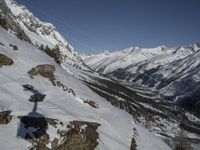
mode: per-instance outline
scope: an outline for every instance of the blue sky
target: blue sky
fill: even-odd
[[[165,45],[171,47],[175,46],[191,44],[195,42],[200,42],[200,0],[17,0],[19,3],[24,4],[32,11],[34,15],[44,21],[50,22],[54,24],[58,30],[71,44],[80,53],[97,53],[103,50],[109,50],[113,51],[133,46],[146,47],[155,47],[161,45]]]

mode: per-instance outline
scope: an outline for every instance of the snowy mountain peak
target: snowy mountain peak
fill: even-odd
[[[2,18],[7,21],[6,22],[6,28],[10,30],[20,37],[20,38],[30,42],[35,46],[39,48],[40,46],[52,48],[59,47],[61,53],[63,57],[64,58],[73,63],[80,62],[81,62],[81,59],[77,54],[74,49],[65,39],[56,29],[56,27],[50,23],[44,22],[43,22],[32,14],[26,7],[17,3],[16,1],[12,0],[3,0],[1,1],[0,2],[0,12],[3,12],[0,14],[0,18]]]
[[[128,81],[152,88],[160,91],[164,95],[177,97],[176,96],[187,94],[179,91],[185,91],[189,90],[184,86],[181,86],[183,82],[190,84],[196,85],[200,80],[199,76],[195,73],[199,72],[199,68],[200,64],[199,60],[200,50],[200,44],[196,43],[187,46],[183,46],[179,47],[169,48],[165,46],[161,46],[154,48],[138,48],[137,50],[129,48],[124,50],[114,52],[109,54],[109,57],[102,54],[94,55],[83,58],[86,64],[93,68],[94,70],[99,71],[103,73],[111,75],[113,77],[123,80]],[[173,92],[169,93],[169,88],[171,88]],[[175,86],[177,90],[173,90]],[[177,82],[171,82],[175,80]],[[195,93],[195,89],[193,92]]]
[[[108,50],[104,50],[103,53],[105,55],[109,55],[110,53],[110,51]]]
[[[26,7],[22,5],[18,5],[15,0],[5,0],[6,4],[11,11],[15,18],[24,30],[26,30],[27,34],[31,33],[34,35],[35,34],[39,36],[45,40],[47,42],[51,42],[47,44],[47,45],[51,47],[56,45],[63,46],[63,47],[68,45],[68,42],[57,32],[55,27],[50,23],[43,22],[41,21],[32,14]],[[37,40],[30,36],[31,39],[34,44],[41,44],[41,41]],[[71,49],[74,49],[71,47],[70,45]],[[42,42],[43,44],[43,41]]]
[[[16,1],[12,0],[4,0],[7,5],[11,10],[14,16],[18,17],[19,16],[23,14],[29,14],[27,13],[31,14],[25,6],[19,4],[18,5]]]
[[[192,46],[196,52],[197,51],[200,49],[200,43],[197,42],[193,44]]]
[[[162,46],[157,47],[163,51],[164,51],[168,49],[170,48],[165,45],[160,45]]]

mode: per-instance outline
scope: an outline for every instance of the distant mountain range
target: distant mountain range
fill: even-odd
[[[124,82],[128,82],[132,87],[135,85],[145,87],[157,92],[161,95],[162,98],[170,101],[174,101],[181,104],[187,109],[194,112],[200,116],[200,64],[200,43],[196,43],[188,46],[177,47],[173,48],[169,48],[165,46],[161,46],[156,48],[144,48],[134,47],[128,48],[120,51],[109,53],[111,52],[107,51],[96,55],[86,56],[83,57],[85,63],[95,70],[104,74],[106,74],[119,80]]]
[[[198,150],[200,143],[200,120],[198,116],[198,98],[198,82],[199,78],[198,65],[199,43],[187,47],[169,49],[163,46],[158,48],[152,49],[131,48],[118,52],[112,53],[106,52],[102,54],[84,57],[84,61],[76,51],[62,36],[52,24],[43,22],[34,16],[25,6],[17,4],[14,0],[0,0],[0,96],[0,149],[9,150],[15,149],[44,150],[92,150],[96,149],[103,150],[168,150],[182,147],[186,149],[191,149]],[[184,102],[190,102],[190,107],[183,107]],[[192,100],[188,99],[192,95]],[[178,90],[184,91],[179,93]],[[196,93],[196,97],[192,94]]]

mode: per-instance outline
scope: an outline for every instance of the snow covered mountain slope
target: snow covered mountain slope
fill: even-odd
[[[44,149],[86,149],[91,150],[95,149],[110,150],[118,150],[135,149],[135,145],[140,150],[144,150],[148,149],[157,150],[161,149],[166,150],[171,149],[161,138],[156,136],[140,125],[125,111],[111,105],[105,98],[98,95],[85,84],[86,80],[96,77],[109,80],[105,77],[101,77],[96,73],[85,70],[81,70],[79,67],[75,67],[65,62],[63,65],[64,69],[45,53],[32,42],[38,38],[32,38],[28,32],[21,26],[21,20],[17,17],[13,17],[14,9],[18,10],[15,2],[11,0],[1,1],[1,16],[5,16],[3,20],[1,17],[1,24],[6,30],[0,27],[0,91],[1,95],[0,100],[0,147],[5,150],[16,149],[30,149],[34,148],[39,150]],[[13,6],[13,12],[5,15],[2,11],[9,11],[8,7],[2,4],[8,4]],[[70,59],[74,52],[68,52],[72,55],[67,56],[66,60]],[[146,141],[143,137],[149,137]],[[80,81],[85,77],[85,81]],[[20,34],[20,37],[17,33],[17,30]],[[48,44],[52,42],[47,40]],[[89,78],[89,74],[93,75]],[[24,7],[20,6],[20,9]],[[41,40],[41,37],[37,35]]]
[[[199,108],[200,108],[199,101],[200,95],[198,94],[200,89],[199,85],[200,79],[200,44],[196,43],[188,46],[172,48],[168,48],[164,46],[149,49],[141,48],[129,48],[124,50],[111,53],[107,52],[95,55],[87,56],[83,57],[85,63],[95,70],[105,74],[111,75],[111,76],[128,83],[133,87],[135,85],[149,88],[153,91],[159,92],[164,99],[166,99],[179,102],[189,110],[194,110],[196,114],[200,115]],[[186,107],[190,104],[190,108]]]
[[[42,22],[31,13],[25,6],[17,4],[14,0],[1,0],[0,3],[0,12],[1,12],[0,16],[1,20],[5,20],[4,26],[5,28],[10,30],[20,38],[22,39],[30,42],[38,48],[42,46],[44,47],[49,46],[47,47],[51,48],[58,46],[64,60],[67,57],[68,62],[70,59],[73,62],[80,62],[81,60],[77,55],[77,54],[74,50],[74,49],[62,36],[51,23]]]
[[[13,35],[0,27],[0,53],[1,57],[0,64],[0,78],[1,82],[0,87],[0,91],[1,95],[0,100],[0,106],[1,110],[0,117],[0,130],[1,134],[0,139],[0,147],[3,149],[29,149],[35,146],[38,150],[42,146],[52,148],[58,146],[68,146],[64,138],[65,134],[60,134],[70,132],[70,121],[80,121],[77,123],[84,125],[79,128],[87,131],[88,126],[94,126],[97,124],[98,139],[90,139],[86,141],[86,145],[89,140],[97,140],[98,144],[97,149],[121,150],[126,149],[130,149],[132,137],[135,136],[136,143],[140,148],[141,150],[150,147],[154,150],[164,149],[170,149],[166,144],[157,137],[152,134],[143,127],[135,123],[131,116],[127,113],[111,105],[103,98],[94,93],[86,86],[76,78],[69,74],[53,61],[50,57],[27,42],[19,40]],[[45,138],[33,139],[25,140],[31,132],[35,136],[35,131],[39,132],[38,129],[30,125],[30,121],[34,121],[34,117],[39,119],[41,115],[48,121],[48,128],[45,133],[46,137],[46,142],[40,143]],[[145,145],[139,145],[142,141],[142,136],[149,136],[149,142]],[[27,133],[27,135],[18,137],[20,129]],[[133,128],[134,126],[139,134],[134,135]],[[38,103],[35,110],[31,110],[34,106],[34,102]],[[39,103],[40,95],[45,95]],[[90,134],[94,134],[93,127],[90,131]],[[73,144],[77,144],[76,141],[72,141]],[[18,48],[14,49],[13,50],[13,45]],[[28,123],[26,118],[30,119]],[[85,137],[84,132],[81,132]],[[43,123],[39,121],[41,125]],[[95,105],[96,107],[91,107]],[[11,112],[7,114],[6,112]],[[82,146],[84,147],[84,142]]]
[[[197,150],[200,145],[200,133],[199,118],[182,109],[170,102],[162,102],[157,94],[146,88],[132,88],[126,83],[127,87],[119,83],[106,75],[100,74],[94,71],[84,64],[81,59],[72,48],[55,29],[53,26],[42,22],[31,14],[26,7],[19,5],[14,0],[0,0],[0,24],[3,28],[0,27],[0,92],[0,131],[2,136],[0,136],[0,147],[3,149],[29,149],[33,148],[41,150],[42,149],[78,149],[122,150],[127,149],[136,150],[164,150],[173,149],[181,144],[179,143],[184,141],[183,147]],[[10,144],[7,144],[9,140]]]

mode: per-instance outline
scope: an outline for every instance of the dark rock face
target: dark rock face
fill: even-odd
[[[28,72],[29,76],[32,78],[35,76],[40,75],[45,78],[49,79],[49,80],[52,84],[52,85],[56,86],[55,80],[55,76],[54,73],[56,70],[55,66],[47,64],[43,64],[45,65],[39,65],[34,68],[33,68],[29,71]]]
[[[0,112],[0,124],[7,124],[12,120],[12,116],[10,115],[11,111],[2,111],[4,112]]]
[[[67,128],[68,128],[65,132],[65,130],[58,131],[58,133],[63,139],[63,144],[60,145],[58,144],[55,149],[60,150],[94,150],[98,144],[98,140],[99,136],[98,132],[96,131],[99,125],[101,124],[96,123],[80,121],[74,121],[70,122]]]
[[[0,54],[0,68],[3,66],[9,66],[13,64],[14,63],[12,59],[3,54]]]
[[[98,103],[97,105],[94,101],[90,100],[84,100],[83,102],[88,104],[89,105],[94,108],[99,108]]]
[[[28,72],[29,76],[32,78],[34,78],[34,76],[40,75],[45,78],[49,79],[49,80],[52,84],[53,86],[57,86],[63,89],[63,91],[65,91],[69,93],[71,93],[75,96],[76,95],[73,89],[70,88],[65,85],[59,81],[56,80],[55,75],[56,74],[54,74],[56,70],[55,66],[47,64],[43,64],[45,65],[39,65],[33,68],[29,71]],[[40,96],[36,95],[36,97],[41,97],[41,99],[44,95],[42,96],[41,94]]]
[[[35,76],[40,75],[45,78],[47,78],[54,84],[55,77],[54,73],[56,69],[55,70],[55,66],[47,64],[43,64],[45,65],[39,65],[34,68],[32,68],[29,72],[28,70],[28,74],[31,75],[29,76],[33,78]]]

